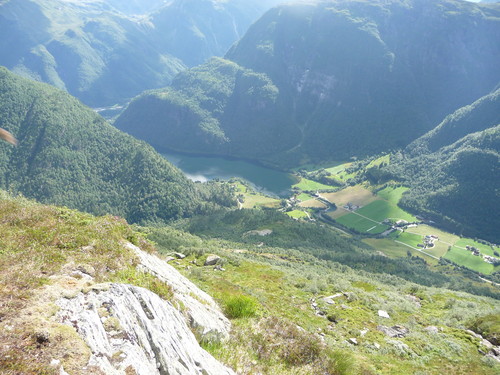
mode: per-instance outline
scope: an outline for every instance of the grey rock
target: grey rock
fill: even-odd
[[[207,266],[211,266],[217,264],[217,262],[221,259],[219,256],[211,254],[212,255],[208,255],[205,261],[204,265]]]
[[[170,302],[163,300],[155,294],[143,288],[120,284],[111,284],[108,291],[81,293],[72,299],[62,298],[55,302],[60,308],[56,318],[61,322],[73,326],[88,345],[92,353],[88,365],[96,367],[106,374],[115,375],[124,375],[127,368],[132,368],[137,375],[173,374],[186,375],[234,375],[233,371],[220,363],[200,347],[194,335],[188,327],[183,316]],[[98,310],[104,306],[109,312],[109,316],[102,320]],[[113,318],[113,329],[105,323]],[[116,353],[122,353],[117,359]]]
[[[482,339],[480,343],[486,347],[491,350],[492,348],[493,350],[494,346],[492,343],[485,339]]]
[[[181,253],[175,252],[171,254],[178,259],[183,259],[187,256]]]
[[[349,342],[354,345],[358,345],[357,339],[355,338],[349,338]]]
[[[397,325],[390,327],[379,325],[376,329],[382,332],[387,336],[395,338],[400,338],[405,337],[408,333],[409,332],[407,328],[403,326],[399,325]]]
[[[177,258],[170,256],[168,256],[164,258],[164,261],[168,263],[169,262],[176,259]]]
[[[94,267],[90,265],[86,264],[82,264],[77,266],[77,270],[92,277],[95,277],[96,271]]]
[[[190,325],[198,337],[204,340],[215,341],[220,341],[228,338],[231,326],[230,322],[223,314],[221,310],[211,296],[201,290],[174,268],[157,257],[141,250],[132,244],[128,243],[127,246],[135,251],[140,260],[139,268],[155,276],[160,280],[171,286],[174,293],[175,300],[180,301],[184,307]]]
[[[417,308],[421,308],[421,303],[419,298],[415,296],[411,295],[407,295],[408,300],[409,300],[414,303]]]
[[[386,318],[390,318],[389,314],[386,311],[382,310],[378,310],[378,316],[381,317]]]
[[[433,334],[437,334],[439,331],[438,327],[434,326],[430,326],[423,328],[428,332]]]
[[[335,301],[330,297],[325,297],[324,296],[323,301],[326,303],[330,305],[335,304]]]

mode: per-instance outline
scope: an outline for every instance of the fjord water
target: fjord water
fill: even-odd
[[[262,166],[248,161],[237,159],[228,159],[220,157],[202,156],[197,156],[174,153],[161,154],[173,164],[183,171],[186,176],[192,180],[203,182],[215,179],[227,180],[233,177],[244,179],[252,185],[257,191],[276,196],[284,196],[288,195],[292,185],[296,183],[296,178],[288,173]]]

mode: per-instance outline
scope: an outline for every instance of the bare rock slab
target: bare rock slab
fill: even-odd
[[[56,302],[60,309],[56,317],[60,322],[73,326],[89,347],[92,353],[88,365],[98,367],[104,374],[121,375],[134,371],[139,375],[171,374],[188,375],[234,375],[233,371],[223,365],[201,348],[182,315],[171,303],[162,299],[155,294],[143,288],[120,284],[109,284],[107,290],[92,290],[87,293],[79,293],[74,299],[61,298]]]

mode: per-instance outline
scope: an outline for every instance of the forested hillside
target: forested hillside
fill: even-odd
[[[67,206],[98,214],[110,213],[122,216],[132,222],[151,221],[162,221],[203,212],[218,206],[232,204],[232,194],[222,185],[215,183],[207,185],[194,184],[149,146],[118,131],[94,112],[69,95],[48,85],[27,80],[14,75],[4,68],[0,68],[0,126],[12,132],[18,139],[18,146],[14,147],[4,142],[0,143],[0,186],[38,200]]]
[[[175,78],[170,87],[147,92],[132,101],[127,110],[115,121],[115,126],[159,148],[166,147],[179,151],[190,150],[196,152],[229,154],[239,156],[263,157],[287,150],[294,145],[294,140],[301,134],[298,128],[280,118],[281,114],[278,110],[278,89],[265,74],[260,74],[244,68],[230,61],[214,57],[208,63],[181,73]],[[275,142],[278,137],[281,142]]]
[[[222,70],[212,61],[176,78],[174,83],[160,99],[157,93],[143,95],[135,101],[117,124],[139,138],[161,142],[154,134],[173,134],[172,139],[161,139],[162,146],[190,152],[199,151],[192,146],[203,143],[203,151],[265,160],[286,167],[312,162],[347,159],[403,147],[432,128],[448,114],[490,92],[500,80],[500,42],[493,35],[500,35],[500,8],[498,4],[477,4],[454,0],[362,1],[345,0],[281,5],[267,12],[226,55],[226,59],[239,64],[238,68]],[[234,69],[264,76],[274,92],[261,91],[261,80],[247,80],[245,86],[227,83],[234,80]],[[186,119],[182,122],[192,132],[189,143],[178,142],[178,124],[171,119]],[[139,119],[144,111],[163,115],[149,117],[147,124]],[[260,145],[264,143],[274,145],[269,154],[262,154]],[[179,101],[187,88],[197,95]],[[217,87],[225,87],[223,103]],[[217,127],[207,128],[206,123],[216,121]],[[223,148],[219,134],[225,135]]]
[[[500,207],[500,89],[484,97],[470,105],[462,108],[446,118],[440,125],[408,146],[385,170],[392,177],[400,179],[412,187],[410,192],[402,197],[401,205],[415,212],[423,213],[452,231],[489,240],[496,243],[500,242],[499,232],[500,220],[498,214]]]
[[[276,1],[272,0],[252,2],[237,0],[224,1],[210,0],[138,1],[88,0],[84,2],[59,0],[0,0],[0,64],[21,75],[48,83],[65,90],[92,106],[101,106],[123,103],[144,90],[166,86],[177,73],[214,55],[223,55],[231,45],[245,32],[249,25]],[[202,8],[204,13],[203,18],[199,13]]]

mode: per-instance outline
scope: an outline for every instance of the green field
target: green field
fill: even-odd
[[[444,258],[449,260],[457,264],[471,269],[475,271],[480,272],[484,274],[490,274],[494,271],[495,267],[491,264],[486,262],[479,256],[475,256],[469,251],[454,247],[449,251],[447,252]]]
[[[382,164],[388,165],[390,162],[390,155],[385,155],[371,161],[366,167],[366,169],[373,167],[378,167]]]
[[[407,229],[407,232],[417,234],[422,236],[429,235],[435,235],[439,237],[439,243],[443,243],[447,245],[447,246],[451,246],[455,244],[460,238],[456,235],[452,234],[431,226],[425,224],[421,224],[416,227]]]
[[[411,222],[418,220],[414,216],[404,211],[390,202],[383,200],[376,200],[365,206],[357,210],[356,212],[369,218],[376,221],[381,222],[386,219],[390,219],[397,220],[402,219]]]
[[[294,210],[292,211],[286,212],[287,215],[293,218],[298,218],[296,219],[303,218],[308,218],[308,217],[307,213],[301,210]]]
[[[313,197],[309,194],[305,193],[300,193],[302,194],[299,194],[296,198],[303,202],[308,200],[312,198]]]
[[[496,251],[500,253],[500,248],[496,248],[496,250],[493,250],[491,246],[480,243],[471,239],[463,238],[457,241],[454,245],[455,246],[461,248],[466,248],[467,245],[475,247],[483,254],[491,256],[495,256],[493,251]]]
[[[397,205],[401,198],[404,192],[405,192],[410,189],[406,187],[396,187],[398,188],[391,187],[387,187],[377,192],[377,195],[393,204]]]
[[[331,190],[335,188],[332,186],[323,184],[315,181],[309,180],[305,178],[301,178],[299,182],[291,187],[294,188],[298,188],[302,190],[303,191],[308,191],[327,190]]]
[[[272,208],[276,208],[280,206],[280,200],[256,193],[243,193],[244,199],[242,206],[244,208],[267,207]]]
[[[414,256],[417,256],[423,258],[429,263],[434,265],[438,263],[438,260],[428,256],[426,254],[396,242],[390,239],[383,239],[367,238],[362,241],[367,244],[376,250],[381,252],[391,258],[407,257],[408,251]]]
[[[386,225],[377,224],[378,223],[360,216],[355,213],[350,213],[340,217],[336,219],[337,222],[347,227],[362,233],[375,234],[379,234],[390,228]]]
[[[402,242],[415,248],[418,248],[417,244],[422,244],[423,240],[422,236],[405,232],[399,234],[399,236],[394,240]]]

